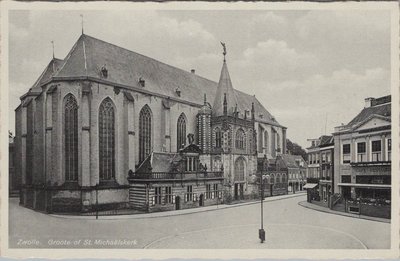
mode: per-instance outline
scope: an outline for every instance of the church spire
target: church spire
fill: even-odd
[[[83,14],[80,14],[81,20],[81,30],[83,36],[84,33],[84,25]]]
[[[232,115],[234,112],[234,108],[236,104],[238,104],[235,92],[233,88],[228,69],[226,61],[226,47],[225,43],[220,42],[223,48],[223,65],[221,71],[220,77],[216,93],[213,106],[213,115],[215,116],[228,115]]]
[[[224,93],[223,109],[223,115],[225,115],[226,117],[227,113],[227,104],[226,93]]]

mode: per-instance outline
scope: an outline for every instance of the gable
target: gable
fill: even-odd
[[[377,115],[374,116],[373,116],[360,123],[355,129],[357,131],[382,127],[391,125],[391,120]]]

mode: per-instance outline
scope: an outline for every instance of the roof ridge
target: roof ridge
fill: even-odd
[[[216,84],[218,84],[218,82],[214,81],[197,74],[192,73],[181,68],[167,64],[167,63],[156,59],[149,56],[145,55],[139,53],[112,43],[100,39],[86,34],[82,34],[86,37],[91,38],[94,40],[99,41],[106,44],[111,45],[124,50],[135,54],[152,60],[156,62],[172,68],[177,69],[189,75],[190,75],[212,82]]]

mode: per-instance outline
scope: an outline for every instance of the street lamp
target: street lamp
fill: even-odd
[[[260,175],[261,196],[260,205],[261,203],[261,227],[259,230],[259,238],[261,241],[262,244],[265,240],[265,231],[263,227],[263,209],[264,191],[264,181],[263,183],[264,178],[263,173],[267,171],[268,169],[268,163],[266,155],[264,154],[262,169]]]

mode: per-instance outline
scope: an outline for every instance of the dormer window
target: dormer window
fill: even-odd
[[[103,67],[101,67],[100,72],[101,78],[107,78],[108,76],[108,71],[106,65],[103,65]]]
[[[179,87],[177,87],[175,91],[178,97],[181,97],[181,91]]]
[[[104,66],[101,68],[101,74],[102,78],[107,78],[108,76],[108,71],[106,67],[106,65],[102,65]]]
[[[259,114],[259,116],[262,120],[263,117],[263,114]]]
[[[141,87],[145,87],[145,81],[141,76],[138,81],[138,82]]]

